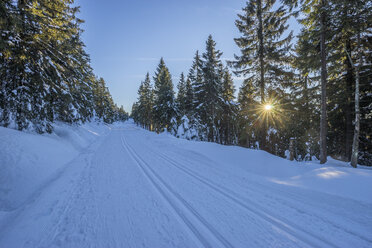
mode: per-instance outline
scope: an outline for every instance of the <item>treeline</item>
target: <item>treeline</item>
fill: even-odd
[[[81,39],[82,32],[80,25],[83,21],[76,17],[79,7],[73,7],[73,0],[1,0],[0,6],[0,125],[13,127],[20,130],[27,129],[33,129],[40,133],[53,131],[53,122],[58,121],[71,123],[76,122],[84,122],[95,118],[109,123],[118,120],[125,120],[128,116],[122,107],[120,108],[115,105],[103,79],[95,76],[90,65],[89,57],[84,50],[84,45]]]
[[[178,90],[175,96],[171,75],[163,60],[161,60],[153,78],[153,86],[148,73],[138,92],[139,97],[132,109],[132,116],[137,123],[150,130],[160,132],[166,129],[177,136],[226,144],[235,144],[251,148],[262,149],[279,156],[303,160],[319,159],[323,164],[329,155],[345,161],[352,161],[352,165],[356,167],[356,162],[372,166],[372,2],[366,0],[308,1],[286,0],[281,2],[260,0],[249,0],[235,22],[241,36],[233,40],[242,52],[227,63],[233,73],[244,80],[236,98],[232,76],[221,58],[221,54],[211,36],[207,39],[205,52],[200,55],[196,52],[193,63],[186,77],[182,74],[177,86]],[[302,28],[295,42],[289,28],[288,22],[292,15],[302,24]]]
[[[186,78],[182,73],[179,82],[177,86],[178,90],[177,97],[174,93],[172,79],[168,69],[165,64],[162,58],[153,78],[154,84],[154,88],[152,87],[149,74],[146,75],[146,79],[141,84],[138,92],[139,98],[132,108],[132,116],[136,122],[140,124],[145,128],[159,132],[166,130],[175,134],[191,139],[203,140],[225,144],[237,144],[237,127],[236,123],[237,119],[238,107],[234,100],[234,86],[232,77],[227,68],[223,66],[220,58],[222,53],[216,49],[216,44],[210,35],[206,43],[206,51],[201,55],[196,51],[193,63]]]

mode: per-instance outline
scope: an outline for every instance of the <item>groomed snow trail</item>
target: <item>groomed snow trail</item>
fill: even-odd
[[[194,142],[196,147],[194,151],[185,145],[188,141],[176,139],[163,134],[159,135],[145,131],[128,122],[121,128],[113,129],[105,136],[99,138],[69,163],[42,188],[20,207],[5,214],[0,223],[0,247],[149,247],[154,248],[159,247],[372,247],[372,204],[317,191],[275,183],[242,167],[226,164],[219,161],[203,152],[203,147],[207,146],[212,148],[218,145],[199,142]],[[256,161],[246,161],[247,166]],[[215,152],[223,151],[224,146]]]

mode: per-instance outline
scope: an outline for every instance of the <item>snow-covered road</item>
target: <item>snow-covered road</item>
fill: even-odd
[[[372,203],[343,195],[329,183],[329,192],[322,192],[321,188],[316,190],[293,183],[299,177],[314,173],[314,168],[310,169],[293,165],[289,162],[262,152],[202,142],[192,142],[171,137],[165,134],[157,135],[141,129],[129,122],[99,138],[53,176],[25,202],[16,209],[2,214],[0,224],[0,247],[160,247],[372,247]],[[319,183],[327,184],[336,171],[322,171],[322,167],[316,167],[325,177]],[[349,168],[342,168],[340,173],[348,173]],[[367,177],[372,173],[366,169]]]

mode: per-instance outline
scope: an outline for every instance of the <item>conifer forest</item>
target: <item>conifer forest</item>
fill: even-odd
[[[6,127],[10,126],[19,130],[31,129],[41,133],[53,131],[53,123],[57,121],[72,123],[83,123],[93,119],[97,119],[110,123],[116,120],[126,120],[127,114],[123,109],[115,105],[103,79],[96,76],[90,65],[89,56],[84,50],[84,44],[80,37],[82,31],[79,26],[83,21],[76,17],[79,7],[72,7],[73,0],[43,0],[39,1],[21,0],[17,1],[7,0],[2,0],[0,4],[0,78],[1,82],[0,95],[0,125]]]
[[[237,15],[235,24],[241,35],[233,38],[241,52],[235,55],[234,59],[225,63],[221,59],[222,53],[211,35],[205,43],[205,51],[196,51],[193,62],[187,73],[181,75],[177,85],[176,95],[169,71],[163,59],[161,59],[152,79],[148,73],[138,89],[138,101],[132,106],[132,118],[143,127],[152,131],[161,132],[165,129],[177,136],[229,145],[235,145],[264,150],[281,157],[289,157],[299,161],[317,159],[324,164],[329,156],[345,161],[350,161],[354,167],[358,163],[372,166],[372,1],[345,0],[329,1],[324,0],[302,1],[290,0],[281,2],[277,1],[251,0],[242,7],[242,13]],[[292,16],[296,16],[302,26],[300,34],[295,38],[286,21]],[[243,84],[239,89],[235,89],[232,77],[237,76],[244,78]],[[281,3],[276,9],[274,3]]]
[[[137,248],[251,248],[271,247],[372,248],[372,0],[29,0],[0,0],[0,248]]]
[[[180,76],[179,82],[172,82],[171,75],[162,58],[153,76],[147,74],[138,91],[138,101],[133,105],[132,114],[135,122],[152,131],[162,132],[165,128],[176,135],[193,139],[265,150],[283,158],[291,143],[294,160],[310,160],[316,157],[324,164],[328,156],[351,162],[355,166],[357,162],[368,165],[372,165],[372,99],[371,32],[372,4],[369,0],[305,1],[289,0],[277,1],[254,0],[246,2],[234,23],[242,36],[232,38],[241,51],[230,61],[221,61],[222,54],[212,36],[208,37],[204,51],[196,51],[190,70]],[[0,56],[1,93],[0,104],[0,125],[13,127],[19,130],[31,128],[41,133],[52,132],[54,121],[70,122],[83,122],[96,118],[109,123],[127,118],[127,112],[115,105],[103,79],[96,76],[92,69],[81,38],[80,19],[75,16],[79,8],[72,6],[73,1],[57,0],[53,1],[3,0],[0,6],[1,25]],[[295,38],[286,21],[292,16],[297,17],[303,28]],[[239,90],[234,88],[233,75],[245,79]],[[177,95],[173,85],[177,83]],[[273,7],[276,2],[280,7]]]

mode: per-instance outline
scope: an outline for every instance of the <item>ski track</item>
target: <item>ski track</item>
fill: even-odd
[[[151,152],[151,156],[160,158],[168,164],[176,168],[184,174],[197,180],[203,184],[246,210],[251,212],[282,230],[295,237],[310,246],[315,247],[345,247],[345,244],[336,240],[336,242],[328,239],[326,233],[316,233],[312,230],[308,228],[304,228],[277,213],[270,211],[264,206],[256,203],[246,197],[242,196],[235,191],[213,182],[214,176],[209,179],[190,169],[190,158],[187,160],[188,164],[179,162],[181,161],[185,162],[187,159],[180,159],[181,156],[177,153],[177,161],[173,159],[165,154],[166,149],[152,149],[144,142],[141,148]],[[265,185],[256,182],[250,185],[255,187],[245,187],[244,191],[253,193],[257,195],[257,191],[265,193],[265,197],[269,196],[271,198],[290,208],[293,208],[293,211],[298,211],[303,217],[304,213],[310,221],[314,220],[320,222],[323,226],[325,225],[336,230],[339,235],[348,237],[353,236],[361,240],[363,247],[370,247],[372,240],[369,236],[369,232],[370,226],[367,226],[367,230],[359,230],[359,234],[344,224],[339,224],[331,219],[327,219],[327,215],[319,212],[319,207],[312,210],[308,207],[304,209],[299,209],[298,206],[305,197],[279,189],[274,189]],[[278,192],[280,197],[275,196],[275,193],[267,194],[271,191]],[[288,205],[288,201],[296,204]],[[335,215],[334,217],[340,219],[340,216]],[[354,225],[358,221],[352,220]],[[332,215],[332,211],[327,213]],[[351,241],[349,245],[354,245]],[[370,218],[367,213],[366,217]],[[200,160],[197,165],[200,165]]]
[[[284,231],[288,234],[292,236],[311,247],[325,247],[325,245],[332,247],[337,247],[335,245],[322,238],[311,233],[308,233],[296,224],[292,223],[285,219],[276,217],[262,206],[259,206],[254,202],[240,196],[231,190],[224,187],[216,184],[210,180],[204,177],[199,175],[193,171],[185,168],[178,163],[161,152],[157,151],[152,154],[161,158],[169,164],[173,166],[186,175],[195,179],[201,183],[224,197],[238,206],[243,208],[248,211],[254,214],[258,217]],[[314,240],[309,239],[308,236],[316,239]],[[258,210],[261,209],[262,211]]]
[[[162,154],[161,157],[168,162],[173,165],[181,171],[190,176],[196,179],[216,192],[217,192],[236,204],[237,205],[253,213],[271,224],[276,226],[280,229],[286,232],[290,235],[297,238],[307,244],[314,247],[328,245],[331,247],[335,245],[328,242],[320,237],[308,232],[308,235],[301,227],[282,218],[276,217],[269,211],[262,206],[258,206],[257,204],[250,200],[241,197],[234,192],[227,188],[216,184],[207,178],[203,177],[192,171],[182,167],[177,163]],[[306,236],[310,236],[320,241],[321,242],[315,242]]]
[[[178,194],[166,183],[162,180],[158,174],[152,169],[150,165],[145,162],[127,143],[124,138],[122,138],[123,146],[137,163],[142,170],[144,174],[169,204],[186,225],[192,232],[197,238],[204,247],[215,247],[208,242],[198,230],[196,226],[202,224],[209,232],[214,238],[220,242],[219,246],[226,247],[234,247],[223,237],[194,209]],[[192,214],[195,220],[200,223],[196,224],[193,224],[189,217],[185,217],[190,214]],[[176,198],[180,204],[179,204],[183,210],[180,209],[174,201]],[[172,195],[170,196],[166,194],[162,187]],[[175,198],[172,200],[172,196]],[[155,182],[158,181],[159,183]]]
[[[305,230],[300,226],[286,219],[279,216],[275,217],[275,214],[268,210],[263,205],[259,205],[245,197],[240,195],[234,191],[218,184],[194,171],[186,167],[181,163],[174,160],[161,151],[157,151],[153,156],[158,156],[185,174],[197,180],[225,197],[238,205],[264,219],[270,223],[285,231],[289,234],[300,239],[309,245],[314,247],[316,246],[323,247],[327,245],[331,247],[336,247],[339,246],[314,233],[309,230]],[[327,222],[328,225],[331,225],[347,233],[355,236],[369,243],[372,243],[372,239],[358,234],[348,229],[343,228],[323,218],[322,221]],[[267,188],[267,185],[259,184],[260,188]],[[244,190],[254,193],[254,192],[251,188],[247,188]],[[291,196],[292,199],[297,196],[292,193]],[[314,242],[311,237],[318,241],[320,242]],[[265,192],[259,189],[260,192],[267,193]],[[280,191],[284,194],[288,192]],[[258,188],[256,184],[255,190]]]
[[[229,167],[224,167],[201,153],[192,153],[182,147],[171,143],[164,144],[164,136],[160,141],[156,135],[143,130],[129,123],[120,128],[112,130],[95,141],[61,169],[54,174],[22,204],[14,209],[0,210],[0,248],[39,247],[65,247],[70,248],[101,247],[204,247],[208,248],[221,247],[225,248],[242,247],[349,247],[353,245],[360,247],[371,247],[371,205],[361,202],[302,189],[291,189],[281,185],[270,184],[265,179],[245,171],[229,171]],[[352,206],[362,213],[352,214]],[[321,201],[331,196],[332,201]],[[319,230],[313,227],[319,225]]]

